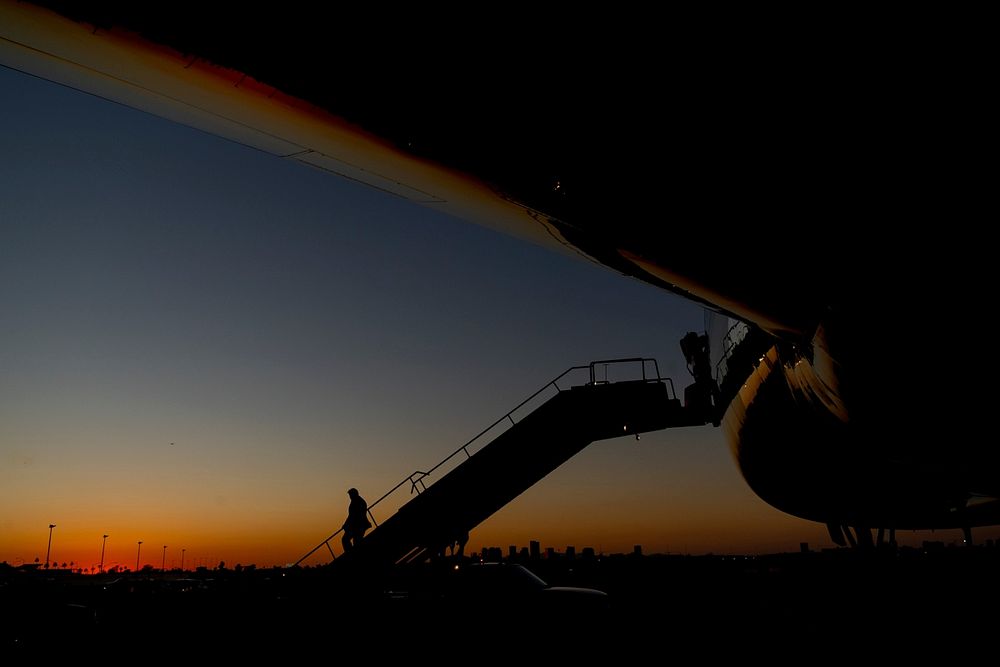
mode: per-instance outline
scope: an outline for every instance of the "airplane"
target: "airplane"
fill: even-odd
[[[458,31],[409,23],[394,29],[385,22],[359,35],[352,16],[312,16],[308,10],[218,10],[187,2],[0,2],[0,64],[173,120],[588,261],[700,303],[713,313],[712,330],[683,344],[697,380],[685,398],[705,408],[706,421],[722,424],[743,477],[761,499],[789,514],[826,524],[835,543],[865,546],[895,530],[961,528],[970,542],[972,527],[1000,525],[1000,455],[982,421],[989,413],[988,383],[993,353],[988,328],[967,324],[990,306],[992,244],[963,221],[974,220],[983,175],[967,168],[970,147],[980,145],[983,108],[971,69],[957,70],[919,44],[888,43],[881,34],[855,34],[842,24],[799,30],[679,17],[656,22],[602,17],[603,24],[565,23],[562,17],[496,17],[489,30],[469,22]]]

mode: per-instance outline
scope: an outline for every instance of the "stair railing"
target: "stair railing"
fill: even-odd
[[[589,385],[612,384],[607,378],[607,367],[612,365],[631,364],[639,363],[641,370],[641,382],[661,382],[668,385],[670,398],[677,398],[672,379],[661,377],[656,359],[639,357],[593,361],[585,366],[573,366],[557,376],[490,425],[481,431],[434,466],[426,471],[414,471],[368,506],[367,513],[375,529],[379,524],[372,510],[402,487],[409,484],[411,496],[414,493],[420,494],[428,488],[424,480],[463,452],[467,459],[472,457],[470,447],[492,430],[505,422],[509,422],[507,429],[517,424],[513,414],[551,388],[555,389],[557,394],[572,387],[560,387],[558,383],[571,373],[586,370],[589,375]],[[331,541],[343,532],[342,527],[297,560],[292,567],[297,566],[325,546],[334,561],[337,557],[330,545]],[[597,369],[600,365],[604,367],[604,381],[597,378]]]

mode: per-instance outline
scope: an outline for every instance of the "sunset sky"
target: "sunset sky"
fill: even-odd
[[[177,565],[185,549],[185,566],[248,563],[264,566],[292,562],[342,524],[352,485],[371,502],[414,470],[430,467],[569,366],[604,358],[650,356],[682,387],[689,382],[677,342],[686,331],[703,329],[703,310],[690,302],[606,270],[449,217],[352,182],[0,67],[0,463],[0,560],[16,565],[45,558],[50,523],[54,524],[51,559],[89,568],[99,562],[103,534],[109,534],[104,566],[135,566],[139,539],[142,563]],[[824,527],[785,515],[760,501],[741,479],[719,428],[682,429],[595,443],[471,533],[470,548],[528,543],[624,552],[641,543],[646,552],[768,552],[831,545]],[[957,531],[900,535],[901,541],[961,539]]]

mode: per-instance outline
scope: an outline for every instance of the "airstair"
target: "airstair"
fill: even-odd
[[[671,379],[661,377],[655,359],[635,358],[597,361],[568,369],[428,471],[415,471],[369,506],[368,512],[373,528],[353,550],[337,555],[342,529],[333,533],[296,562],[298,566],[326,548],[335,568],[355,563],[378,567],[419,561],[438,554],[594,441],[674,427],[705,424],[705,418],[686,409],[677,398]],[[381,523],[376,516],[387,507],[399,507]],[[407,490],[413,497],[400,506],[398,497]]]

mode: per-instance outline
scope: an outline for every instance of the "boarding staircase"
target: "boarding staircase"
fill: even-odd
[[[374,527],[353,550],[337,555],[342,529],[335,532],[295,562],[298,566],[326,549],[335,567],[345,567],[350,563],[379,567],[420,561],[439,553],[594,441],[674,427],[705,424],[706,418],[684,408],[678,399],[671,379],[661,377],[655,359],[634,358],[597,361],[568,369],[428,471],[415,471],[370,505],[367,512]],[[398,510],[379,523],[377,516],[384,508],[397,506]],[[398,496],[407,490],[413,497],[399,507]]]

